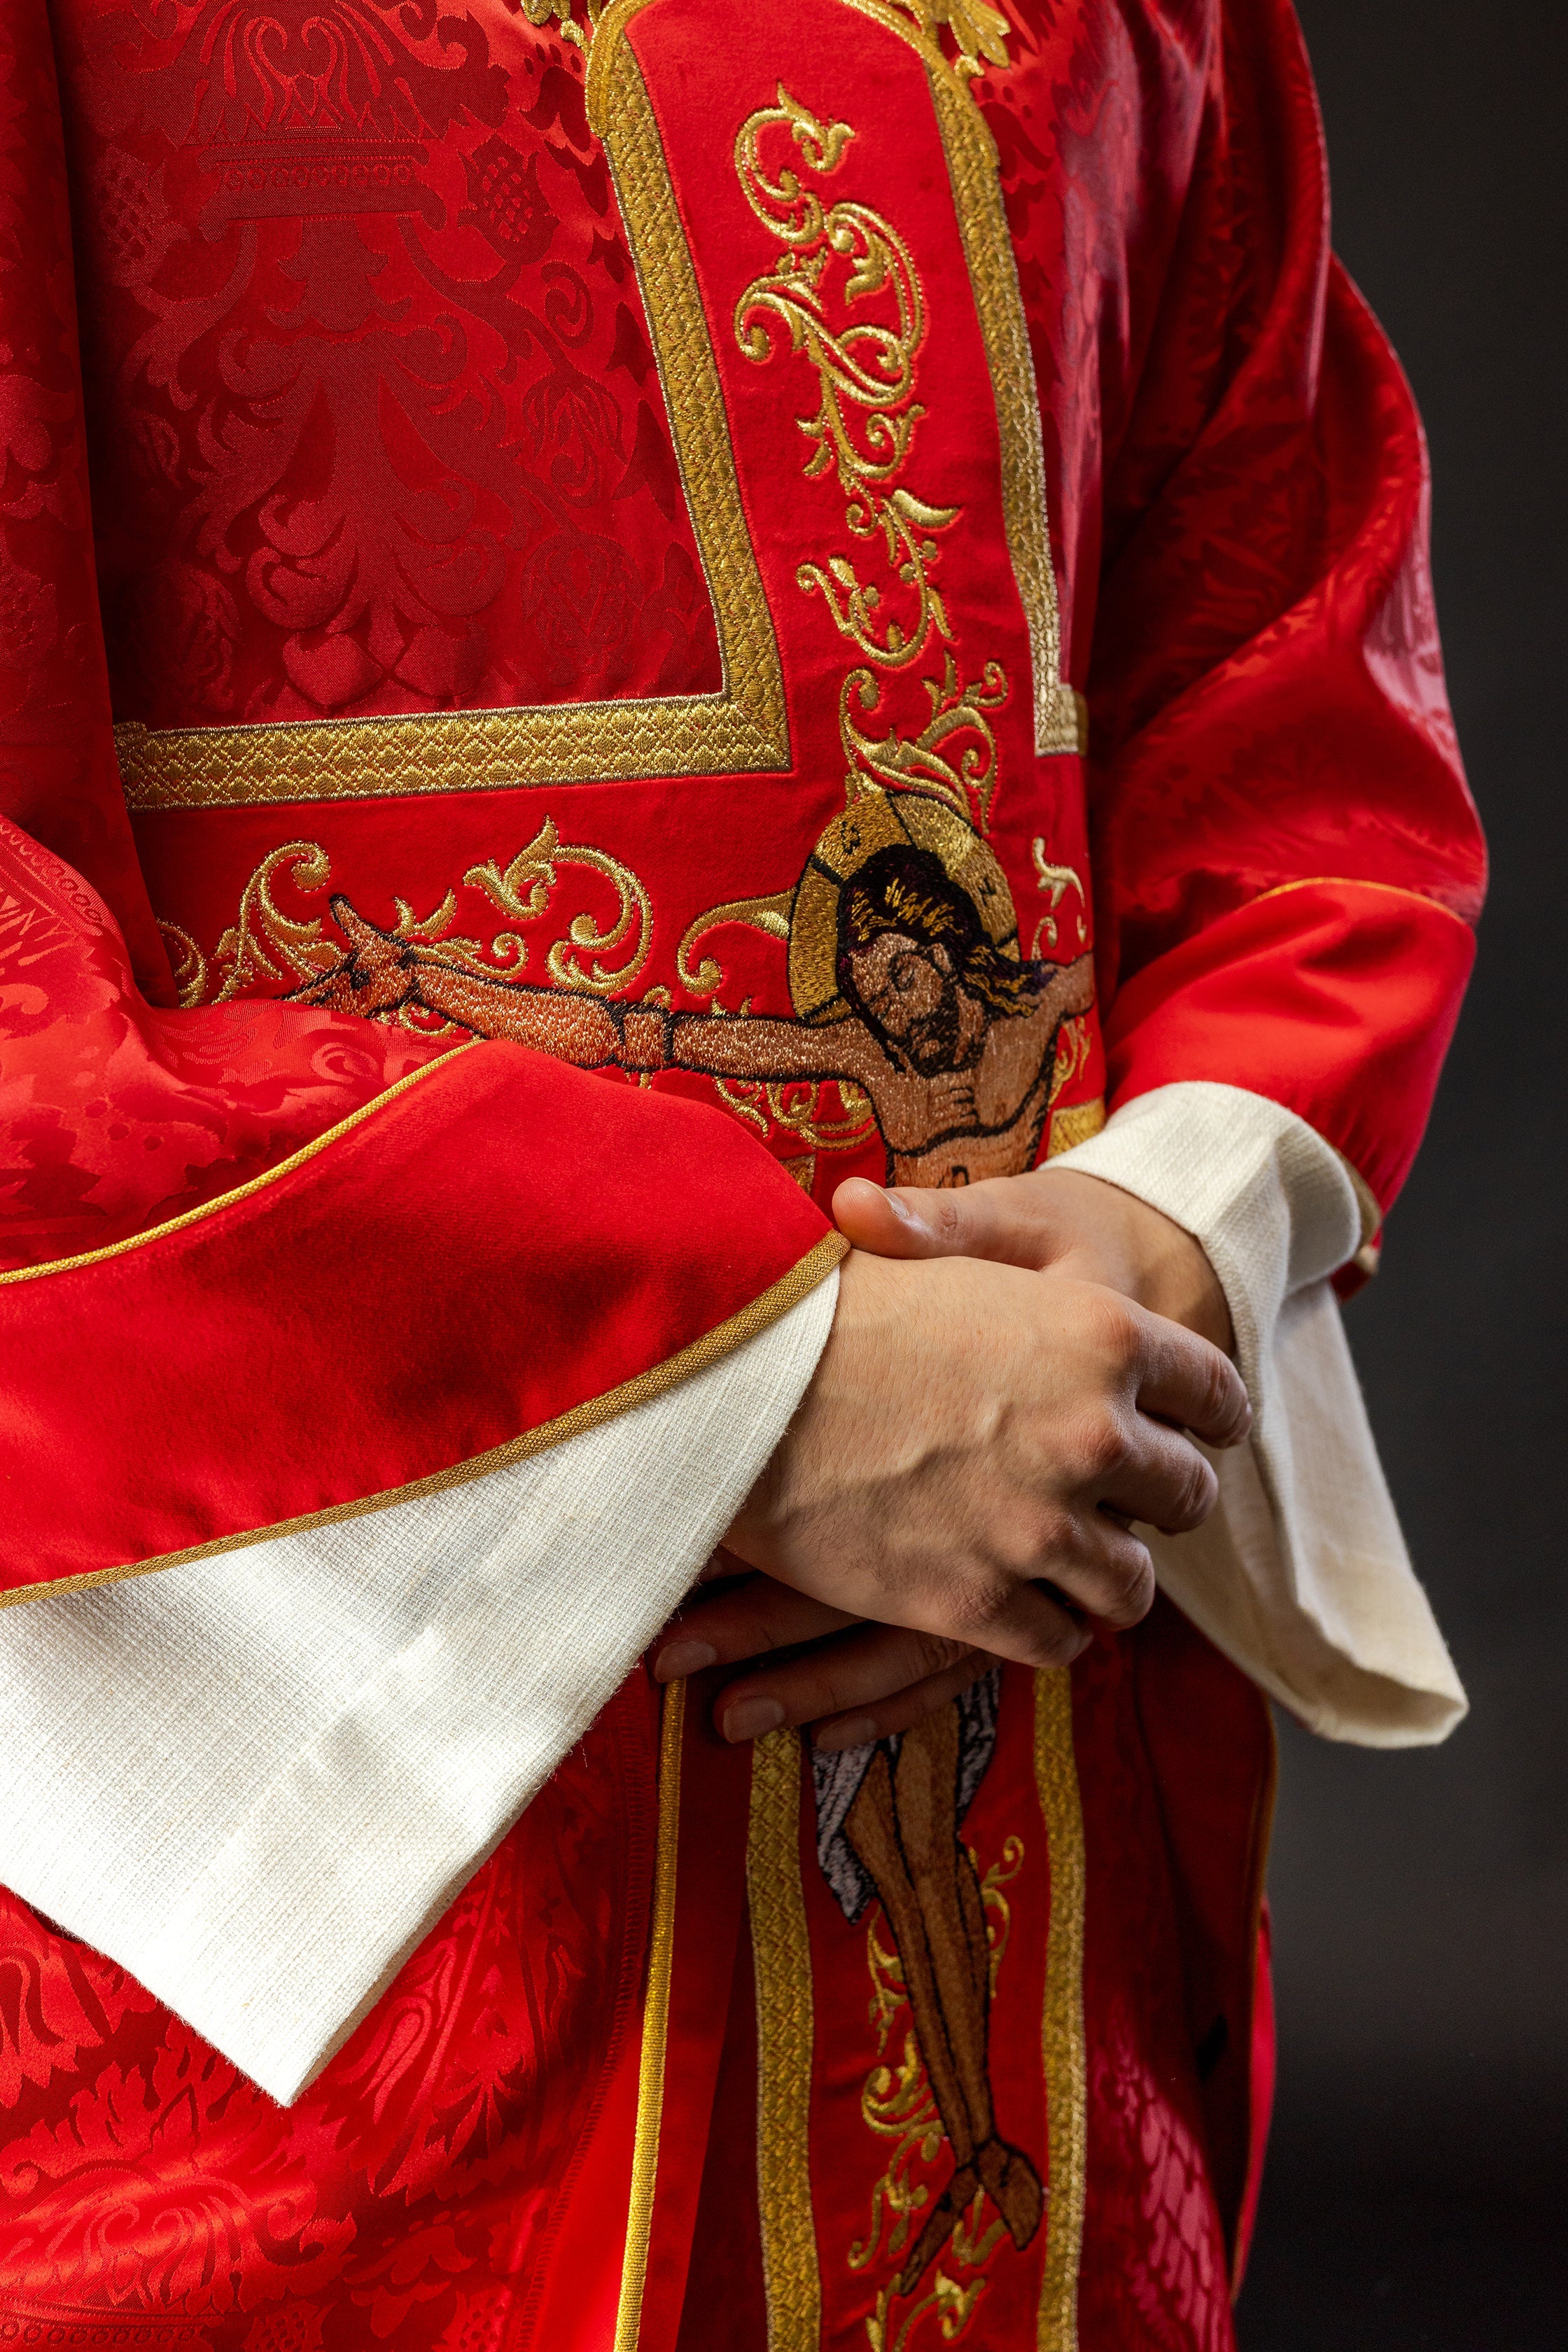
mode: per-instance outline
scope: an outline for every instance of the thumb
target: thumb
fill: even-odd
[[[1060,1244],[1043,1205],[1018,1179],[991,1179],[965,1188],[884,1188],[864,1178],[851,1178],[838,1187],[832,1204],[836,1223],[853,1245],[874,1255],[907,1259],[966,1256],[1021,1266],[1044,1266],[1058,1254]]]

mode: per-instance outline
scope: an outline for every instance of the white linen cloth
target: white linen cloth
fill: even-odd
[[[131,1581],[0,1611],[0,1880],[122,1965],[283,2103],[310,2081],[603,1705],[681,1595],[777,1442],[816,1364],[837,1298],[836,1274],[768,1329],[674,1391],[550,1452],[449,1491]],[[1203,1243],[1226,1293],[1256,1420],[1248,1445],[1215,1458],[1222,1503],[1204,1530],[1151,1541],[1162,1585],[1220,1649],[1310,1727],[1331,1737],[1391,1747],[1440,1739],[1465,1710],[1463,1693],[1403,1544],[1328,1279],[1366,1236],[1358,1184],[1333,1150],[1298,1117],[1247,1091],[1194,1081],[1134,1099],[1097,1136],[1051,1163],[1102,1177],[1163,1210]]]
[[[1217,1646],[1314,1731],[1375,1748],[1440,1741],[1467,1711],[1463,1690],[1408,1556],[1376,1452],[1330,1277],[1370,1237],[1377,1205],[1335,1150],[1297,1115],[1249,1091],[1210,1082],[1178,1082],[1134,1098],[1099,1134],[1050,1162],[1109,1181],[1162,1211],[1202,1243],[1226,1296],[1255,1419],[1247,1444],[1212,1457],[1220,1482],[1220,1507],[1204,1528],[1173,1539],[1144,1529],[1163,1588]]]
[[[826,1344],[838,1290],[837,1269],[777,1321],[680,1386],[545,1453],[446,1491],[94,1591],[49,1596],[0,1612],[0,1882],[121,1965],[284,2105],[314,2077],[616,1688],[690,1583],[780,1439]]]

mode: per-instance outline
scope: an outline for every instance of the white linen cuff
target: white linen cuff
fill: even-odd
[[[688,1588],[781,1437],[826,1342],[839,1286],[836,1271],[776,1322],[677,1388],[547,1452],[452,1489],[85,1593],[52,1595],[0,1614],[0,1880],[57,1922],[117,1960],[281,2104],[297,2097],[342,2042],[614,1692]]]
[[[1329,1737],[1382,1748],[1441,1740],[1467,1711],[1464,1693],[1402,1539],[1329,1278],[1366,1240],[1366,1189],[1326,1141],[1293,1112],[1245,1088],[1192,1080],[1152,1090],[1120,1108],[1100,1133],[1050,1163],[1104,1179],[1163,1212],[1204,1246],[1227,1298],[1255,1422],[1248,1444],[1214,1456],[1221,1503],[1205,1528],[1176,1538],[1144,1530],[1162,1586],[1218,1647],[1310,1727]]]

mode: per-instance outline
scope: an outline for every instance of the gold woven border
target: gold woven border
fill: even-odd
[[[654,1887],[626,2234],[613,2352],[637,2352],[650,2241],[663,2112],[665,2069],[673,1956],[678,1867],[685,1683],[678,1679],[665,1688],[662,1706]]]
[[[768,2352],[818,2352],[821,2336],[822,2294],[810,2181],[809,2118],[814,2049],[812,1969],[799,1856],[799,1818],[802,1765],[799,1734],[787,1728],[762,1738],[754,1746],[747,1855],[747,1885],[755,1977],[758,2039],[757,2181],[768,2325]]]
[[[849,1250],[843,1235],[830,1232],[785,1275],[755,1299],[668,1360],[552,1420],[481,1454],[426,1476],[372,1496],[279,1522],[219,1538],[171,1553],[84,1574],[51,1579],[0,1594],[0,1609],[65,1591],[83,1591],[368,1514],[396,1503],[456,1487],[548,1450],[670,1390],[715,1363],[779,1318],[819,1284]]]
[[[1082,1989],[1086,1868],[1083,1822],[1073,1740],[1070,1672],[1058,1668],[1037,1673],[1034,1754],[1037,1790],[1047,1829],[1050,1872],[1050,1909],[1042,2027],[1042,2055],[1047,2095],[1048,2170],[1046,2252],[1037,2318],[1037,2352],[1076,2352],[1078,2285],[1086,2192],[1087,2147],[1087,2055]]]
[[[716,618],[724,683],[720,694],[157,731],[131,721],[115,730],[125,796],[132,809],[240,805],[521,787],[577,782],[787,770],[791,760],[782,669],[771,618],[746,524],[716,362],[653,110],[635,55],[626,42],[605,37],[611,16],[599,27],[589,79],[592,119],[605,148],[645,306],[677,459]]]
[[[1058,589],[1051,554],[1039,400],[1015,256],[1001,193],[998,152],[968,88],[931,34],[888,0],[844,0],[846,4],[900,37],[919,53],[926,68],[988,365],[1000,440],[1004,514],[1011,560],[1030,635],[1034,689],[1034,746],[1037,756],[1079,752],[1087,749],[1087,706],[1064,680]]]

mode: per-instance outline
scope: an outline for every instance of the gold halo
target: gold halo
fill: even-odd
[[[1006,877],[995,856],[964,819],[938,801],[911,792],[890,795],[872,786],[829,824],[817,841],[797,887],[790,922],[788,979],[794,1011],[800,1021],[818,1026],[850,1017],[852,1009],[839,992],[837,977],[839,904],[843,887],[880,849],[905,844],[936,856],[948,877],[971,899],[983,928],[998,950],[1016,961],[1020,959],[1016,914]]]

